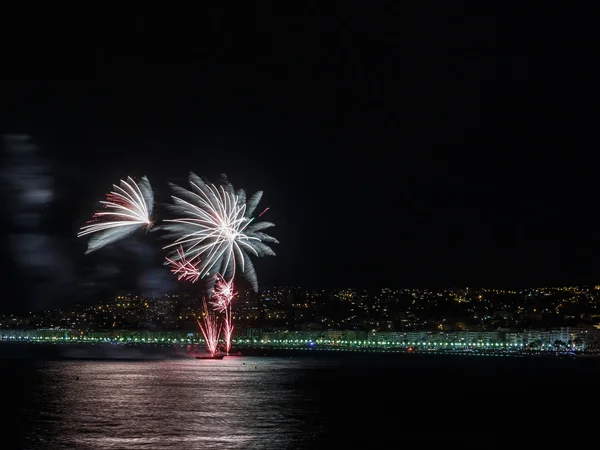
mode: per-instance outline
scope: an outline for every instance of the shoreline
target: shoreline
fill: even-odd
[[[167,344],[147,343],[127,344],[109,343],[19,342],[1,341],[0,346],[0,359],[13,358],[58,359],[186,359],[207,354],[203,344]],[[334,357],[368,355],[419,357],[423,356],[442,357],[494,357],[564,359],[600,359],[600,353],[573,352],[505,350],[438,350],[393,348],[383,349],[321,346],[317,347],[284,347],[239,345],[232,348],[232,354],[239,352],[244,356],[277,357],[286,356],[307,356]]]

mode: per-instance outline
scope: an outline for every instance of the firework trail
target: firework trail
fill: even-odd
[[[106,195],[106,200],[100,202],[104,209],[95,213],[92,219],[87,225],[83,226],[77,236],[80,237],[88,235],[92,235],[88,243],[86,254],[90,253],[126,237],[143,228],[148,229],[154,224],[151,219],[154,205],[154,196],[148,178],[144,176],[136,183],[131,177],[120,181],[120,186],[113,185],[114,190]]]
[[[189,260],[199,257],[203,260],[197,267],[201,278],[206,280],[208,290],[212,290],[215,275],[221,273],[224,279],[233,280],[238,267],[254,290],[258,290],[257,278],[250,256],[258,257],[276,255],[267,244],[279,243],[276,239],[266,234],[264,230],[274,226],[271,222],[257,221],[253,214],[262,196],[262,190],[247,198],[244,190],[236,191],[223,174],[221,182],[216,185],[204,181],[192,172],[189,177],[190,190],[171,184],[174,193],[170,210],[175,215],[175,219],[165,221],[161,228],[167,231],[166,237],[175,241],[163,248],[168,249],[175,247],[183,249],[183,256]],[[171,260],[178,261],[182,256],[174,250],[171,254]]]
[[[194,283],[200,278],[200,274],[196,267],[198,263],[195,263],[186,259],[182,248],[179,248],[177,251],[179,258],[177,261],[167,257],[165,258],[168,263],[172,266],[171,272],[177,275],[179,281],[184,280],[189,282]]]
[[[225,351],[227,355],[229,355],[232,347],[232,339],[234,327],[232,322],[231,311],[230,306],[226,311],[226,316],[224,322],[223,330],[225,345]]]
[[[203,298],[203,315],[202,322],[199,318],[197,321],[205,340],[206,347],[212,357],[215,355],[217,351],[221,332],[221,326],[216,318],[209,309],[205,298]]]
[[[232,338],[234,327],[232,321],[232,316],[231,305],[232,301],[237,294],[234,289],[233,280],[226,282],[221,275],[217,275],[218,280],[212,296],[214,300],[211,304],[215,310],[224,314],[224,321],[223,330],[226,354],[229,355],[232,345]]]

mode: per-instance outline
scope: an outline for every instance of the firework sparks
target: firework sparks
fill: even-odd
[[[216,355],[218,349],[219,339],[221,332],[221,326],[218,320],[209,309],[205,297],[203,300],[203,316],[202,320],[198,319],[197,321],[203,335],[207,349],[212,357]]]
[[[173,267],[172,271],[181,279],[194,282],[201,278],[205,279],[207,290],[213,292],[211,304],[216,312],[224,314],[224,323],[223,328],[226,351],[228,355],[231,349],[233,330],[231,304],[236,295],[233,283],[238,267],[254,289],[258,290],[257,278],[250,256],[270,256],[275,254],[268,244],[278,243],[276,239],[263,232],[275,224],[257,220],[270,209],[265,209],[257,216],[252,216],[262,196],[261,190],[248,199],[244,190],[235,191],[224,174],[222,181],[216,185],[204,181],[192,172],[189,177],[190,190],[174,185],[170,185],[175,194],[170,209],[175,215],[175,219],[169,220],[161,228],[167,231],[166,237],[175,241],[163,248],[168,249],[176,248],[166,260]],[[205,324],[199,323],[212,356],[216,351],[216,345],[207,330],[216,330],[216,320],[208,311],[205,302]],[[216,279],[217,284],[214,290],[212,290]],[[211,323],[206,323],[208,316]]]
[[[165,258],[172,267],[171,272],[177,275],[179,281],[184,280],[189,282],[194,283],[199,279],[200,275],[199,271],[197,269],[197,263],[195,263],[186,259],[182,248],[179,248],[177,251],[179,258],[177,261],[167,257]]]
[[[217,279],[217,283],[212,295],[213,300],[211,303],[216,311],[221,312],[225,312],[226,308],[230,305],[232,300],[237,294],[234,290],[233,281],[226,282],[223,277],[218,274],[215,278]]]
[[[232,344],[232,339],[234,327],[232,321],[230,308],[228,308],[226,313],[226,317],[224,323],[223,330],[225,345],[225,351],[228,356],[231,350]]]
[[[124,238],[143,228],[149,229],[153,223],[151,219],[154,205],[154,196],[148,179],[144,175],[137,184],[131,177],[120,181],[120,186],[113,185],[114,190],[106,195],[106,200],[100,202],[104,209],[95,213],[92,219],[87,225],[83,226],[77,236],[80,237],[88,235],[92,235],[88,243],[87,254]]]
[[[232,339],[234,327],[232,321],[232,316],[231,305],[232,301],[237,294],[234,289],[233,280],[226,282],[221,275],[217,275],[218,280],[212,296],[214,300],[211,304],[215,310],[224,314],[224,321],[223,330],[225,345],[225,350],[227,354],[229,354],[232,346]]]
[[[183,249],[183,256],[189,259],[201,257],[202,261],[197,267],[201,278],[206,279],[209,290],[214,282],[214,275],[221,273],[226,279],[233,280],[237,266],[257,292],[258,286],[256,275],[250,256],[258,257],[276,255],[267,244],[279,242],[262,231],[275,225],[269,222],[258,221],[252,216],[262,196],[262,190],[247,199],[244,190],[235,191],[224,175],[221,183],[217,185],[206,182],[193,173],[189,175],[190,191],[175,185],[170,185],[176,195],[172,195],[173,203],[170,208],[176,217],[161,227],[169,233],[165,236],[176,240],[164,249],[176,247]],[[171,259],[177,261],[181,259],[181,255],[174,251]]]

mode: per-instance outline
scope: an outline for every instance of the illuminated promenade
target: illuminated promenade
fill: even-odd
[[[464,341],[466,334],[462,337],[458,335],[430,335],[419,341],[397,340],[389,340],[371,334],[367,339],[331,339],[321,338],[311,339],[297,332],[284,334],[284,339],[281,335],[271,336],[267,335],[253,338],[245,337],[238,337],[233,340],[234,349],[240,350],[291,351],[346,351],[369,352],[445,353],[451,354],[462,353],[526,354],[535,353],[595,353],[598,347],[592,339],[567,339],[569,334],[575,336],[579,331],[562,330],[563,339],[559,339],[560,335],[549,332],[544,341],[532,341],[527,339],[527,334],[522,334],[522,342]],[[66,330],[13,330],[3,332],[0,342],[9,343],[53,344],[108,344],[134,346],[204,346],[204,340],[198,332],[175,331],[154,332],[146,331],[131,331],[127,330],[90,332]],[[450,342],[449,337],[457,339]],[[535,334],[539,338],[540,332]]]

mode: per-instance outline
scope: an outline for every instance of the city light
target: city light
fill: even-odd
[[[256,293],[249,290],[240,292],[225,314],[222,307],[228,303],[219,300],[219,282],[215,297],[208,299],[213,302],[212,308],[236,323],[235,329],[225,330],[218,343],[226,351],[232,347],[283,348],[311,351],[361,351],[463,353],[470,354],[490,353],[499,354],[537,352],[551,353],[596,352],[600,347],[600,316],[595,312],[600,291],[594,287],[550,288],[526,289],[517,292],[470,288],[467,300],[471,294],[476,301],[455,302],[456,297],[466,296],[465,289],[398,289],[384,288],[365,291],[348,289],[314,290],[291,287],[267,287]],[[197,320],[203,318],[196,307],[202,298],[180,294],[155,298],[148,298],[132,295],[121,295],[103,303],[22,315],[0,315],[0,330],[2,341],[59,343],[90,342],[172,345],[204,344],[202,333],[197,327]],[[453,309],[453,317],[444,316],[445,304],[459,305]],[[570,309],[556,318],[555,307],[561,303]],[[556,325],[546,325],[548,316]],[[335,301],[335,310],[329,307]]]

